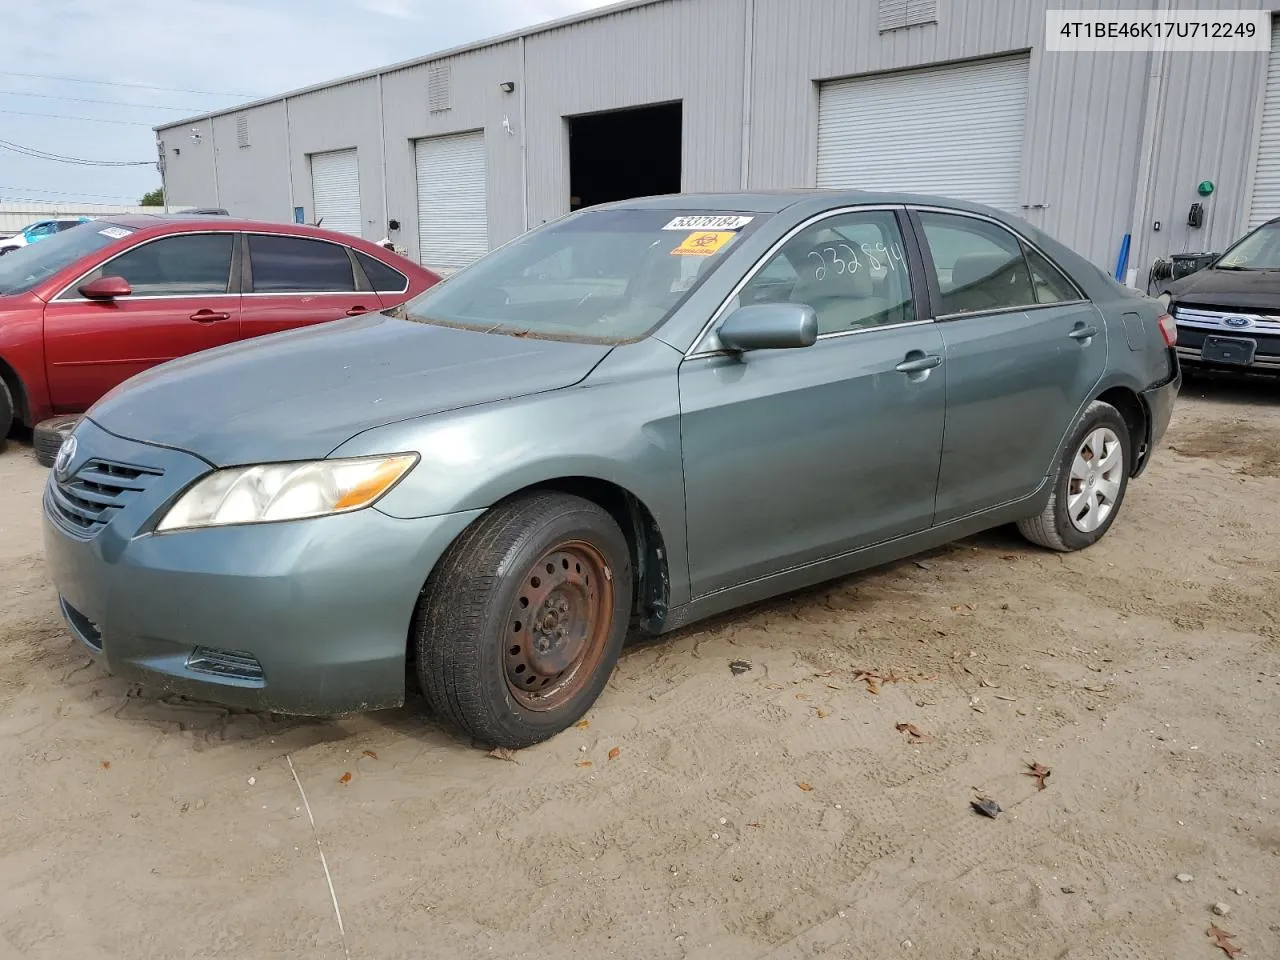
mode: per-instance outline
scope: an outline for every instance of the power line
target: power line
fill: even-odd
[[[18,154],[34,158],[87,166],[108,167],[150,166],[154,164],[155,160],[141,161],[103,161],[72,157],[56,154],[0,139],[0,149],[5,149]]]
[[[8,71],[0,71],[0,75],[19,77],[30,79],[40,79],[61,82],[69,82],[116,87],[187,93],[212,96],[225,96],[249,98],[254,98],[254,94],[241,93],[224,91],[212,91],[113,81],[90,80],[82,78],[50,75],[45,75]]]
[[[0,95],[19,96],[73,102],[99,104],[159,110],[183,111],[195,113],[204,111],[208,108],[135,103],[126,101],[71,97],[15,90],[0,90]]]
[[[58,191],[22,186],[0,185],[0,191],[14,191],[32,193],[58,197],[72,197],[80,199],[123,200],[133,201],[132,195],[107,195],[79,192]],[[11,196],[4,199],[11,201],[45,203],[50,203],[54,201],[22,196]]]
[[[113,119],[85,117],[35,112],[0,109],[0,114],[8,114],[53,119],[117,124],[139,126],[151,128],[152,124],[144,122]]]

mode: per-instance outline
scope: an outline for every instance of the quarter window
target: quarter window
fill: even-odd
[[[316,292],[350,292],[355,290],[354,273],[346,248],[338,244],[300,237],[261,235],[249,235],[252,288],[257,293]]]
[[[228,294],[235,233],[216,233],[171,236],[139,245],[112,259],[82,279],[81,284],[105,276],[121,276],[128,282],[134,297]],[[73,290],[67,293],[73,298],[79,295]]]
[[[359,251],[353,251],[374,291],[396,293],[404,292],[408,286],[408,280],[403,274],[379,260]]]
[[[871,327],[910,322],[916,318],[901,233],[893,211],[865,211],[836,215],[809,226],[787,241],[776,256],[751,278],[738,297],[741,305],[786,301],[811,305],[817,314],[820,335]]]
[[[1079,294],[1058,268],[1037,251],[1023,244],[1024,253],[1030,269],[1037,303],[1046,304],[1073,301],[1079,299]]]
[[[931,252],[936,281],[941,294],[941,313],[945,315],[1016,308],[1047,302],[1038,299],[1021,242],[1010,232],[990,222],[969,217],[923,211],[919,215],[926,241]],[[1045,283],[1045,297],[1052,297],[1051,283]]]

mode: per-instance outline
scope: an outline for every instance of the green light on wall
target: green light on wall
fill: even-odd
[[[1204,180],[1198,184],[1197,190],[1200,196],[1208,197],[1214,192],[1215,186],[1210,180]]]

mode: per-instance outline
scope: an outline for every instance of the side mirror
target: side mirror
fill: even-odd
[[[808,305],[785,302],[745,306],[734,310],[717,329],[717,336],[722,346],[730,350],[739,351],[809,347],[816,342],[818,329],[816,312]]]
[[[127,280],[119,276],[104,276],[81,285],[78,290],[81,296],[90,300],[108,301],[120,297],[125,297],[131,295],[131,288]]]

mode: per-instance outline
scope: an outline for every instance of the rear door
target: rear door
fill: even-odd
[[[1092,302],[1041,252],[992,219],[950,211],[920,209],[912,213],[926,258],[934,311],[946,348],[947,412],[935,521],[939,524],[1027,496],[1037,488],[1051,468],[1060,441],[1105,371],[1108,349],[1105,324]]]
[[[159,363],[235,341],[239,337],[240,299],[235,252],[238,234],[230,232],[205,232],[164,236],[139,243],[88,272],[53,299],[45,308],[45,353],[52,404],[60,412],[81,412],[119,383]],[[131,286],[131,294],[109,301],[88,301],[77,292],[80,285],[103,276],[122,276]]]
[[[328,240],[290,235],[252,233],[246,235],[242,336],[248,338],[379,310],[383,305],[377,294],[356,270],[348,246]]]

